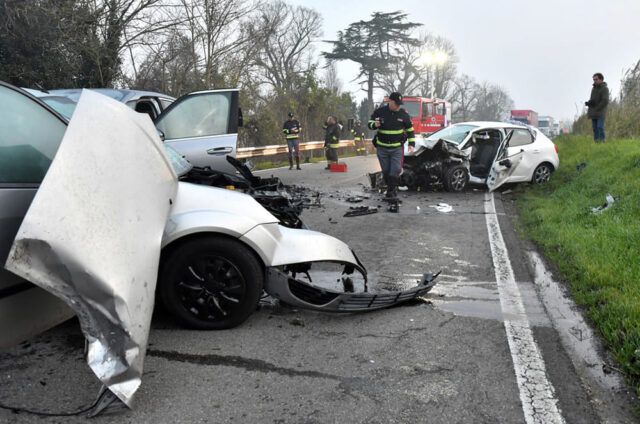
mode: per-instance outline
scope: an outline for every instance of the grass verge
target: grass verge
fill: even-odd
[[[588,137],[568,136],[556,140],[560,153],[561,165],[548,184],[523,190],[518,201],[523,230],[536,242],[569,282],[573,296],[577,303],[585,307],[589,318],[595,323],[622,369],[629,378],[636,391],[640,396],[640,140],[615,140],[602,144],[596,144]],[[593,214],[591,208],[604,204],[607,192],[616,197],[615,205],[599,214]],[[578,164],[587,164],[582,170],[577,170]]]

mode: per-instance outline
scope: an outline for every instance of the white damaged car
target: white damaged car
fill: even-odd
[[[448,191],[462,191],[468,183],[486,185],[491,192],[506,183],[529,182],[539,184],[547,182],[553,173],[560,166],[557,146],[537,128],[515,123],[491,122],[467,122],[452,125],[425,137],[417,139],[414,153],[405,152],[405,157],[401,179],[401,184],[415,190],[431,187],[443,187]]]
[[[433,285],[434,276],[425,277],[415,288],[399,292],[367,293],[366,270],[345,242],[318,232],[286,226],[248,194],[179,181],[186,168],[175,155],[168,155],[151,120],[116,101],[89,90],[84,91],[68,127],[65,119],[38,99],[21,90],[0,82],[0,151],[0,264],[7,263],[0,271],[0,313],[5,319],[2,338],[18,341],[17,323],[24,319],[34,325],[18,331],[42,331],[48,304],[59,298],[77,314],[88,345],[87,362],[104,385],[103,395],[130,405],[140,384],[154,302],[157,294],[169,311],[185,326],[202,329],[221,329],[239,325],[255,310],[264,289],[270,295],[292,305],[324,311],[351,312],[385,308],[425,294]],[[323,281],[336,281],[335,272],[345,281],[344,287],[364,287],[357,293],[316,284]],[[57,305],[55,309],[58,322],[66,316]],[[56,297],[39,296],[40,287]]]

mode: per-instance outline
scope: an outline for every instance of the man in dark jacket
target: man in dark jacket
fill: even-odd
[[[606,82],[604,82],[604,77],[602,73],[595,73],[593,76],[593,85],[590,98],[585,104],[588,108],[587,116],[592,120],[592,124],[595,142],[605,142],[605,119],[607,108],[609,101],[609,90]]]
[[[361,120],[356,120],[353,127],[350,131],[354,138],[354,142],[356,149],[356,154],[361,155],[366,155],[366,148],[364,144],[365,137],[365,133],[361,125]]]
[[[377,131],[374,141],[384,180],[387,186],[386,198],[392,200],[397,198],[397,188],[399,184],[404,152],[403,147],[404,142],[408,140],[409,152],[413,152],[415,145],[415,135],[410,116],[405,110],[400,107],[403,103],[401,93],[393,92],[388,97],[388,104],[375,110],[368,123],[369,129]]]
[[[324,169],[329,169],[331,163],[338,163],[338,152],[340,136],[340,127],[337,122],[337,118],[333,116],[328,116],[324,126],[325,130],[325,134],[324,145],[327,162],[327,167]]]
[[[290,166],[289,170],[293,169],[293,153],[295,153],[296,168],[300,171],[299,154],[299,137],[301,129],[300,123],[294,118],[294,114],[290,111],[288,114],[288,120],[284,122],[283,127],[283,132],[285,135],[288,147],[288,157]]]

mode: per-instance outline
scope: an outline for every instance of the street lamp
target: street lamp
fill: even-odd
[[[436,66],[441,66],[445,64],[449,60],[449,56],[446,52],[439,50],[435,51],[431,51],[423,53],[420,60],[424,65],[429,66],[435,65]]]

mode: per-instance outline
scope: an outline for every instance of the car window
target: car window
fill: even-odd
[[[0,140],[0,184],[37,184],[42,181],[53,159],[65,132],[67,126],[52,113],[44,107],[25,95],[7,87],[0,86]]]
[[[69,119],[71,118],[76,107],[77,103],[65,97],[55,96],[48,96],[44,97],[39,98],[57,112],[64,116],[65,118]]]
[[[511,137],[509,141],[509,147],[523,146],[524,145],[530,144],[533,142],[533,138],[531,134],[528,130],[524,129],[514,129],[512,133]]]
[[[448,141],[459,145],[461,143],[465,140],[469,133],[470,132],[478,127],[474,125],[463,124],[459,124],[446,127],[437,131],[426,138],[426,140],[432,141],[436,141],[440,139],[444,139]]]
[[[156,123],[157,128],[164,133],[166,140],[227,134],[228,130],[231,101],[231,92],[220,92],[218,93],[207,93],[192,95],[175,103],[162,115]]]

